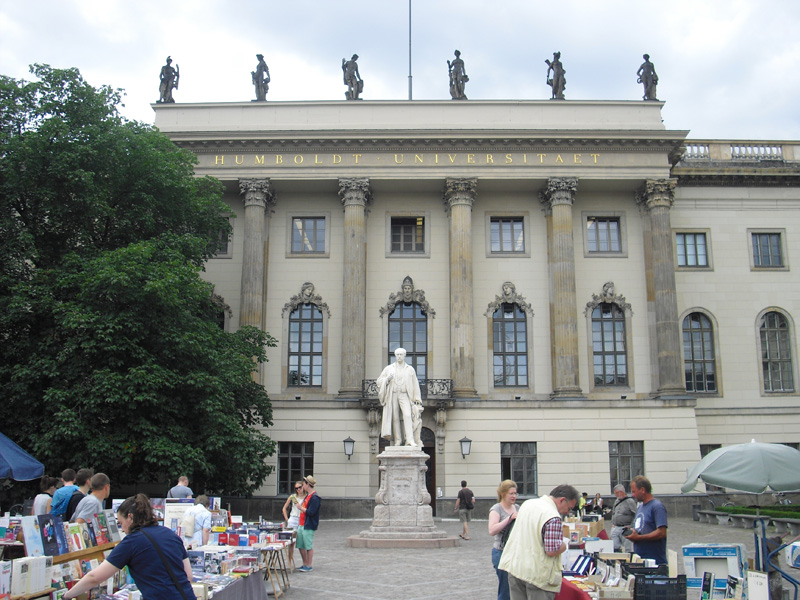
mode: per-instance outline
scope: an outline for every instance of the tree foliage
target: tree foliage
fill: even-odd
[[[91,466],[121,483],[160,481],[187,472],[200,489],[226,494],[248,494],[258,488],[270,471],[264,460],[274,453],[274,443],[263,430],[272,424],[271,405],[264,389],[251,378],[258,363],[266,360],[265,348],[276,344],[269,334],[250,327],[228,334],[218,324],[224,305],[200,275],[205,261],[217,250],[220,231],[229,234],[228,209],[221,199],[221,185],[215,179],[193,177],[194,156],[148,125],[127,121],[117,113],[121,92],[87,84],[76,69],[58,70],[42,64],[31,67],[37,81],[28,82],[0,76],[0,419],[3,431],[45,463],[48,472],[56,473],[67,467]]]

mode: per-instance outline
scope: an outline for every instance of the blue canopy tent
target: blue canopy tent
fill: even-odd
[[[0,479],[8,478],[20,481],[26,481],[36,479],[42,476],[44,472],[44,468],[43,464],[36,460],[5,435],[0,432]]]

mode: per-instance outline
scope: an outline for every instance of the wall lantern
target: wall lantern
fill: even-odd
[[[459,442],[461,447],[462,459],[463,459],[470,454],[472,440],[464,436]]]
[[[347,438],[343,440],[344,450],[345,455],[350,459],[354,452],[354,448],[355,440],[348,436]]]

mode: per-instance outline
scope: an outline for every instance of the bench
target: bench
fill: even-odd
[[[792,536],[800,535],[800,519],[780,518],[772,518],[773,523],[777,534],[783,534],[789,531]]]
[[[711,510],[698,510],[699,521],[705,523],[710,523],[714,522],[715,511]]]
[[[769,522],[769,517],[745,514],[730,514],[731,524],[735,527],[748,529],[752,529],[756,526],[756,522],[764,520]]]

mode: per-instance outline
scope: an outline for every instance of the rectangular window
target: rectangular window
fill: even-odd
[[[291,252],[299,254],[320,254],[326,251],[325,241],[326,229],[326,221],[325,217],[294,217],[292,220]]]
[[[524,227],[524,219],[521,217],[510,217],[506,218],[492,217],[490,221],[490,234],[491,236],[490,245],[492,253],[525,253]]]
[[[636,475],[645,475],[644,468],[644,441],[609,441],[610,488],[612,491],[615,486],[620,484],[630,490],[630,482]]]
[[[616,217],[597,217],[591,216],[587,218],[587,245],[589,253],[618,253],[622,252],[622,244],[620,222],[620,218]]]
[[[323,313],[316,305],[308,303],[300,305],[290,314],[289,323],[288,366],[287,385],[292,386],[322,386],[323,344]]]
[[[781,237],[780,233],[754,233],[752,235],[753,266],[756,268],[778,268],[784,266]]]
[[[425,253],[425,227],[424,229],[425,217],[392,217],[391,222],[391,253]]]
[[[510,479],[516,483],[519,495],[526,496],[538,496],[537,451],[537,442],[501,442],[501,480]]]
[[[527,321],[525,312],[521,310],[517,304],[504,303],[494,312],[492,321],[493,337],[493,375],[495,387],[528,386]]]
[[[293,494],[293,483],[314,472],[314,442],[278,442],[278,494]]]
[[[705,268],[709,266],[708,258],[706,233],[676,233],[676,245],[678,264],[679,267],[700,268]]]

